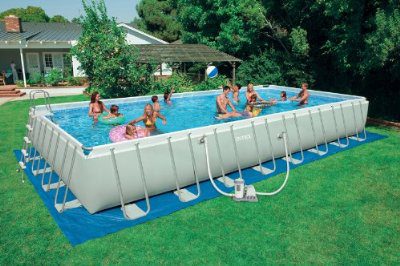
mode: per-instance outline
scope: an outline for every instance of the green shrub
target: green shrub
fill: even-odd
[[[53,69],[45,75],[45,83],[48,85],[54,86],[56,85],[63,80],[62,70],[55,68]]]
[[[17,80],[15,84],[16,84],[16,86],[21,88],[24,87],[24,82],[21,80]]]
[[[223,75],[220,75],[212,79],[208,79],[194,86],[194,90],[196,91],[213,90],[214,90],[226,85],[228,81],[228,79],[227,77]]]
[[[32,73],[29,78],[27,82],[28,84],[33,85],[42,85],[44,81],[43,76],[38,72],[34,72],[36,73]]]
[[[148,94],[159,94],[163,93],[167,90],[171,90],[172,88],[177,92],[186,92],[193,91],[193,87],[190,78],[186,75],[182,73],[173,73],[169,78],[161,80],[156,81],[151,84],[151,89]]]
[[[77,77],[69,76],[66,78],[66,83],[67,81],[68,85],[73,86],[80,86],[85,84],[86,80],[84,77]]]

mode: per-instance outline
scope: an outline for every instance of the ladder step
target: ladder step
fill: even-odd
[[[23,139],[24,139],[24,141],[26,144],[30,144],[31,142],[28,137],[25,136]]]
[[[20,161],[19,164],[20,168],[23,170],[27,169],[26,168],[26,166],[24,162]]]
[[[289,156],[289,162],[295,165],[303,163],[301,162],[303,161],[294,158],[290,158]],[[282,160],[286,161],[286,157],[284,158],[282,158]]]
[[[224,184],[226,188],[227,187],[234,187],[234,180],[227,176],[223,177],[222,177],[215,179],[218,181]]]
[[[255,165],[252,169],[256,171],[265,174],[263,175],[267,175],[270,174],[274,172],[273,170],[266,167],[261,166],[261,169],[259,165],[256,166]]]
[[[129,205],[125,205],[125,208],[126,214],[129,218],[133,220],[136,219],[146,216],[146,215],[145,211],[144,211],[135,204],[127,204]]]
[[[189,191],[190,190],[185,189],[181,189],[178,191],[174,191],[174,194],[183,202],[187,202],[193,200],[197,198],[197,196]]]
[[[24,149],[22,149],[21,152],[24,157],[28,157],[28,152]]]
[[[337,143],[339,142],[330,142],[329,144],[339,147],[342,147],[344,145]]]
[[[33,173],[35,176],[39,174],[47,173],[52,171],[52,168],[50,167],[48,167],[45,169],[34,170]]]
[[[318,155],[322,156],[326,154],[327,154],[327,152],[318,150],[314,148],[312,148],[308,150],[309,152],[314,153]]]
[[[33,127],[31,125],[27,124],[26,127],[28,131],[32,131],[33,129]]]
[[[81,207],[82,205],[79,201],[78,199],[74,199],[76,200],[69,201],[65,203],[64,210],[76,208]],[[62,205],[61,203],[57,203],[56,205],[55,203],[55,208],[56,208],[58,212],[62,212]]]
[[[56,183],[51,183],[49,187],[49,190],[48,188],[48,184],[43,185],[42,188],[43,190],[47,192],[48,191],[54,189],[56,189],[57,188],[58,182],[54,182]],[[60,188],[66,185],[65,184],[63,181],[60,181]]]

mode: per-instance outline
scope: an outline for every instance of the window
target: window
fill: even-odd
[[[53,68],[53,61],[52,54],[44,54],[45,63],[45,67],[48,68]]]

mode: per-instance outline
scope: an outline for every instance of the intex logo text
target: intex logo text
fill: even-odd
[[[245,135],[239,136],[236,137],[236,141],[241,141],[250,140],[251,139],[251,135],[249,134]]]

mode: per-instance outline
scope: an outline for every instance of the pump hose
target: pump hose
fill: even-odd
[[[286,132],[282,132],[282,138],[284,142],[285,149],[286,163],[286,176],[284,181],[282,185],[276,190],[272,192],[256,192],[257,195],[266,196],[272,196],[278,194],[285,186],[288,180],[290,172],[290,166],[288,150]],[[207,137],[205,135],[204,138],[203,138],[206,156],[206,160],[208,173],[209,178],[213,187],[221,194],[225,196],[232,197],[235,195],[231,193],[227,193],[218,188],[218,187],[215,183],[211,173],[209,158],[209,154],[207,141]]]
[[[206,160],[208,173],[209,178],[211,182],[211,183],[216,190],[221,194],[225,196],[232,197],[235,195],[231,193],[227,193],[218,188],[218,187],[215,183],[212,176],[210,167],[209,156],[207,140],[207,138],[205,135],[203,139],[204,140],[204,144],[206,156]]]
[[[286,164],[286,176],[284,181],[282,185],[276,190],[272,192],[256,192],[257,195],[266,196],[272,196],[278,194],[285,186],[288,180],[290,172],[290,167],[288,151],[287,143],[287,139],[286,132],[282,132],[282,136],[284,143],[285,148]]]

